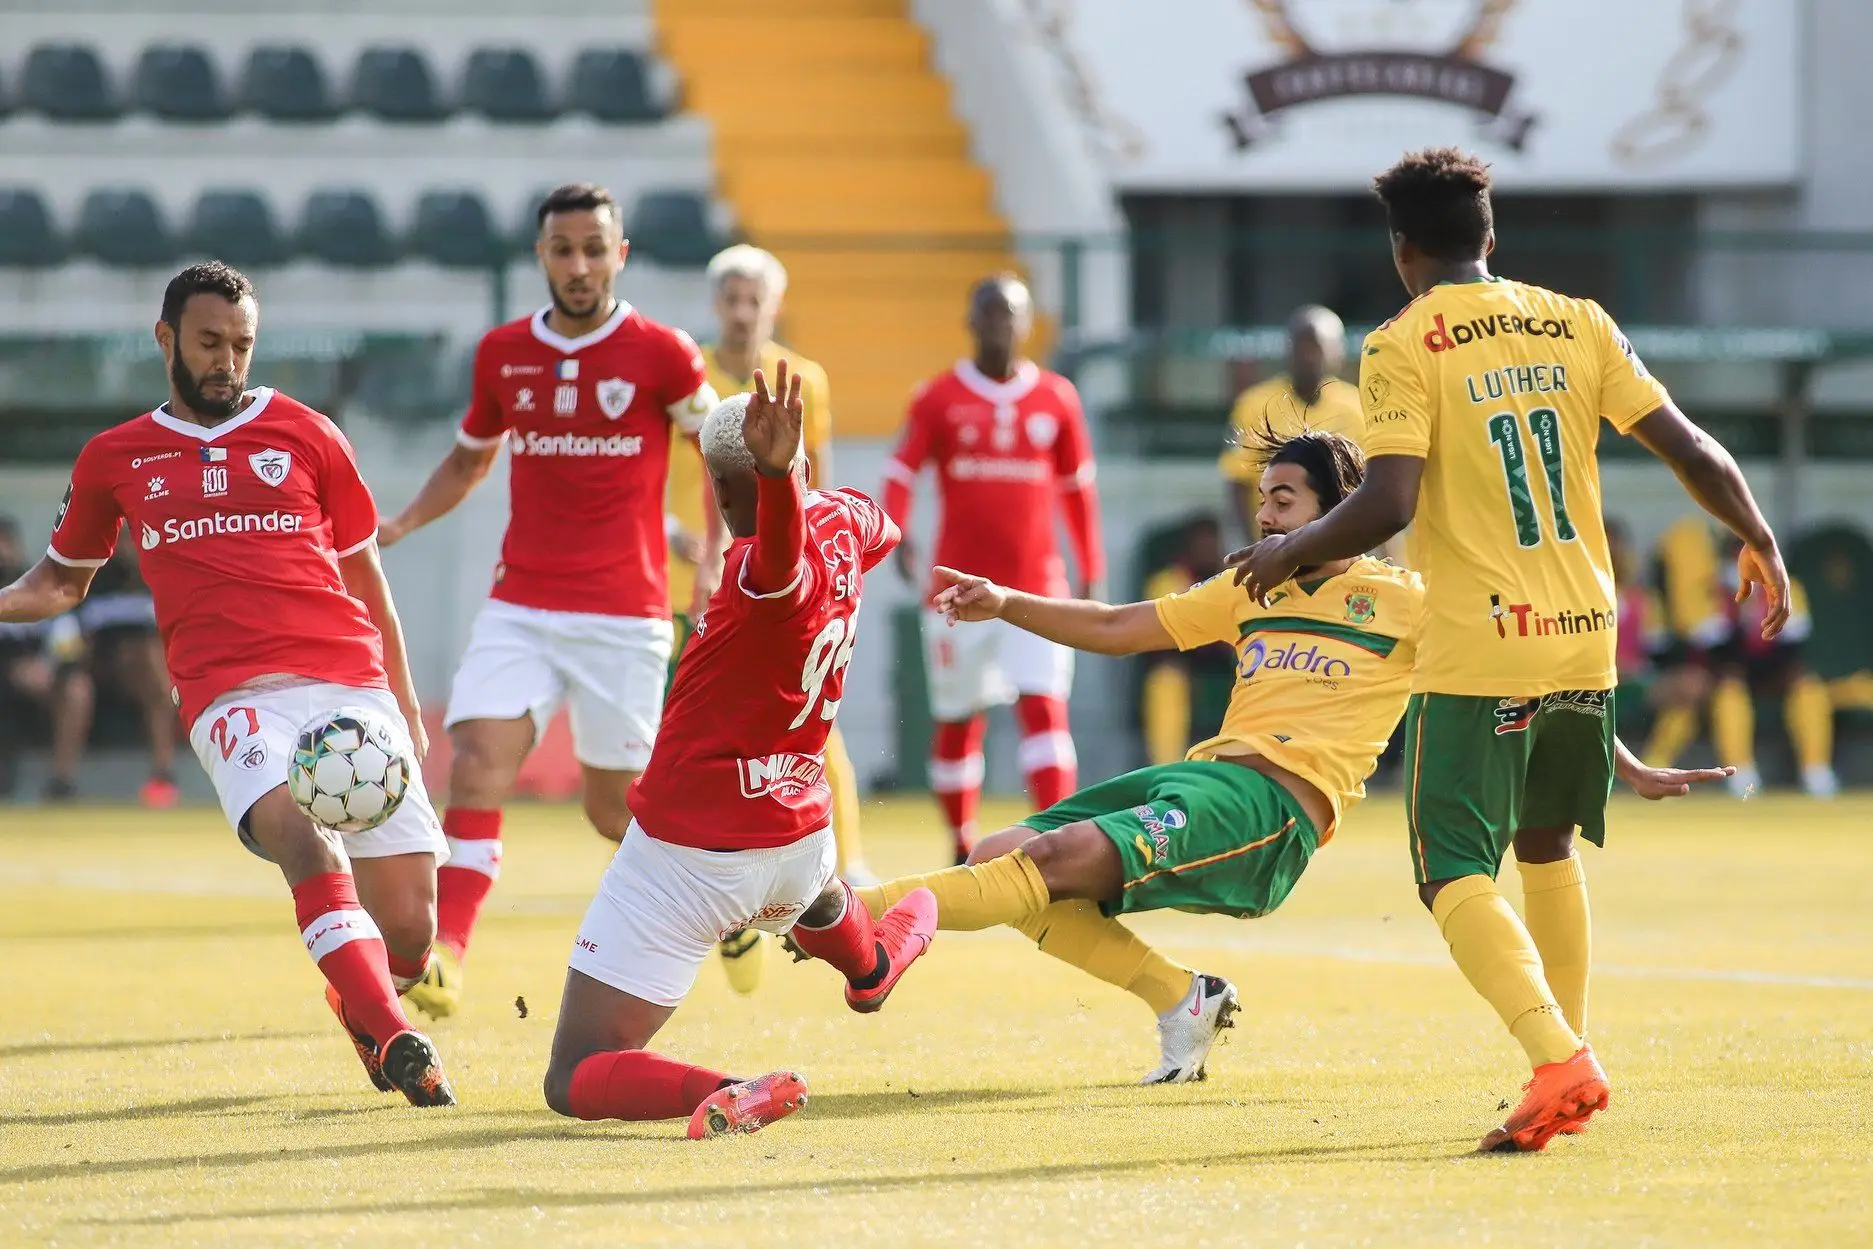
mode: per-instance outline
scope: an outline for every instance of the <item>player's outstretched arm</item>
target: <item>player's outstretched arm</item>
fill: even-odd
[[[789,376],[789,364],[784,358],[777,363],[774,392],[770,394],[763,372],[757,368],[742,428],[744,442],[753,459],[757,475],[755,542],[745,569],[749,588],[759,595],[779,594],[798,582],[805,545],[804,499],[802,492],[800,453],[804,409],[799,375]]]
[[[1758,507],[1739,467],[1721,444],[1691,423],[1669,400],[1637,422],[1629,432],[1656,457],[1668,465],[1698,505],[1734,533],[1745,545],[1738,559],[1739,577],[1738,602],[1748,597],[1754,586],[1761,586],[1769,599],[1761,630],[1764,640],[1774,638],[1788,621],[1790,609],[1789,579],[1775,538]]]
[[[391,691],[408,722],[416,758],[420,762],[427,754],[427,738],[408,662],[404,636],[375,544],[367,542],[362,548],[338,559],[339,570],[347,592],[360,601],[382,636],[384,666]]]
[[[66,565],[45,555],[28,571],[12,583],[0,589],[0,623],[26,623],[44,620],[76,607],[84,599],[96,570],[92,567]]]
[[[450,512],[462,502],[489,473],[499,447],[498,440],[490,446],[470,446],[458,443],[432,473],[414,500],[392,519],[381,523],[378,534],[378,547],[387,547],[416,530]]]
[[[1383,546],[1408,526],[1414,516],[1425,463],[1419,455],[1385,454],[1370,458],[1363,482],[1327,514],[1284,535],[1271,536],[1230,555],[1225,563],[1235,569],[1235,581],[1258,601],[1302,568],[1356,557]]]
[[[1082,599],[1058,599],[1009,590],[983,578],[938,565],[933,572],[943,587],[933,604],[952,623],[1000,618],[1019,628],[1058,643],[1089,652],[1118,655],[1177,649],[1177,644],[1162,624],[1153,601],[1116,605]]]
[[[1688,795],[1693,785],[1723,780],[1734,774],[1735,769],[1729,766],[1705,769],[1650,768],[1641,761],[1616,737],[1615,742],[1615,773],[1640,796],[1651,801]]]

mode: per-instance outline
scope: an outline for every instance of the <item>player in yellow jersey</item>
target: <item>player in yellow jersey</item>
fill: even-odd
[[[1449,147],[1410,154],[1374,181],[1388,218],[1396,267],[1413,302],[1364,341],[1360,380],[1369,468],[1362,486],[1324,518],[1231,556],[1244,589],[1271,599],[1299,567],[1317,566],[1373,548],[1415,520],[1414,556],[1426,579],[1425,617],[1405,728],[1408,819],[1415,879],[1459,966],[1524,1048],[1535,1071],[1522,1102],[1483,1142],[1483,1149],[1539,1150],[1558,1132],[1577,1132],[1610,1098],[1606,1077],[1584,1039],[1590,937],[1587,898],[1574,832],[1600,845],[1612,777],[1646,772],[1616,740],[1609,704],[1615,680],[1614,583],[1603,525],[1596,450],[1602,418],[1668,464],[1698,504],[1740,536],[1739,596],[1759,586],[1769,596],[1760,632],[1773,637],[1787,620],[1789,583],[1776,542],[1733,459],[1681,414],[1598,304],[1490,275],[1485,260],[1495,244],[1487,167]],[[1523,877],[1526,923],[1497,892],[1495,877],[1511,844]]]
[[[745,244],[730,247],[713,258],[707,269],[719,330],[717,341],[702,348],[708,379],[721,397],[750,391],[756,368],[771,378],[783,354],[800,380],[805,409],[802,440],[809,460],[810,483],[828,483],[831,471],[831,414],[828,376],[821,366],[776,343],[773,336],[787,282],[786,270],[771,253]],[[677,616],[677,644],[671,658],[672,672],[694,620],[720,581],[721,552],[726,536],[712,507],[704,514],[705,487],[700,453],[685,439],[672,447],[665,506],[672,519],[671,593],[673,606],[688,604],[688,613]],[[875,880],[862,858],[858,793],[853,767],[836,725],[827,742],[824,772],[833,797],[833,820],[840,876],[855,884]],[[751,927],[723,941],[720,948],[732,987],[749,994],[758,986],[766,952],[766,935]],[[700,560],[682,558],[683,552],[700,548]]]
[[[1344,328],[1339,317],[1325,307],[1310,305],[1295,309],[1288,322],[1288,371],[1243,390],[1232,407],[1229,441],[1218,462],[1238,522],[1246,535],[1257,537],[1255,517],[1259,508],[1256,485],[1263,467],[1256,458],[1256,443],[1264,430],[1284,439],[1309,429],[1338,434],[1360,445],[1363,437],[1363,420],[1356,388],[1338,376],[1344,362]]]

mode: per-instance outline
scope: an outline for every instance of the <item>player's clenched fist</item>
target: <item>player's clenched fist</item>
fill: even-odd
[[[801,444],[804,409],[801,379],[797,374],[790,376],[788,361],[783,358],[777,362],[774,390],[771,394],[762,371],[758,369],[753,374],[753,388],[743,423],[744,441],[755,461],[757,471],[768,477],[784,477],[794,466]]]
[[[950,623],[982,621],[1000,617],[1007,601],[1007,591],[987,579],[938,565],[933,572],[939,581],[948,583],[934,596],[933,605]]]

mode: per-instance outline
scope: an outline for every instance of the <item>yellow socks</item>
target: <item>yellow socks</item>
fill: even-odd
[[[1720,764],[1736,766],[1740,769],[1754,765],[1754,709],[1746,686],[1741,680],[1727,679],[1717,683],[1710,700],[1710,717],[1712,740]]]
[[[1154,666],[1145,677],[1142,693],[1143,734],[1150,762],[1155,766],[1181,760],[1189,746],[1189,733],[1191,713],[1191,693],[1189,675],[1174,663],[1161,663]]]
[[[1784,704],[1785,720],[1799,765],[1805,769],[1830,766],[1833,752],[1833,705],[1826,685],[1811,673],[1797,679],[1787,693]]]
[[[928,887],[936,894],[939,908],[939,929],[954,931],[973,931],[1002,924],[1017,925],[1047,908],[1051,897],[1038,868],[1024,851],[1018,850],[976,865],[960,866],[920,876],[903,877],[872,888],[854,889],[854,893],[874,918],[918,887]]]
[[[1673,767],[1695,738],[1697,727],[1697,718],[1694,709],[1674,706],[1664,708],[1659,711],[1643,753],[1644,760],[1653,767]]]
[[[1517,863],[1523,884],[1525,925],[1541,959],[1545,979],[1571,1030],[1585,1036],[1591,941],[1590,915],[1583,866],[1577,853],[1559,862],[1539,864]]]
[[[843,876],[850,865],[862,864],[863,856],[860,829],[860,804],[853,766],[836,726],[829,735],[824,752],[825,778],[831,793],[832,805],[832,821],[837,853],[837,873]]]
[[[1544,977],[1541,959],[1527,930],[1489,877],[1474,874],[1446,884],[1434,900],[1433,913],[1458,965],[1477,992],[1493,1006],[1535,1066],[1568,1060],[1581,1046],[1580,1038],[1568,1025]]]
[[[1104,916],[1096,903],[1084,900],[1058,901],[1013,926],[1038,943],[1040,950],[1144,1000],[1159,1016],[1178,1006],[1189,992],[1194,972],[1161,955],[1118,921]]]

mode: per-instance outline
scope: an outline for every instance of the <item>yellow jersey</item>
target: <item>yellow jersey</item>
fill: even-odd
[[[1226,480],[1256,486],[1261,469],[1241,442],[1268,427],[1277,437],[1290,438],[1307,429],[1340,434],[1363,446],[1364,425],[1357,388],[1337,378],[1325,378],[1315,402],[1310,405],[1301,400],[1288,376],[1278,376],[1247,389],[1236,399],[1231,416],[1231,438],[1219,461],[1219,469]]]
[[[807,453],[818,454],[831,439],[831,418],[828,375],[820,365],[770,340],[759,351],[758,366],[772,385],[775,366],[783,357],[802,380],[802,396],[805,408],[803,440]],[[691,439],[675,439],[671,447],[666,492],[666,513],[687,531],[700,537],[706,532],[704,473],[700,451]],[[752,377],[734,377],[723,367],[712,344],[702,349],[708,380],[717,395],[723,398],[752,390]],[[687,613],[694,586],[695,567],[672,553],[668,566],[672,608],[679,614]]]
[[[1186,591],[1154,600],[1157,617],[1181,651],[1223,641],[1237,651],[1237,677],[1219,734],[1192,747],[1187,758],[1201,760],[1256,753],[1314,784],[1332,805],[1335,825],[1364,795],[1364,785],[1406,709],[1424,596],[1419,574],[1372,557],[1360,557],[1342,574],[1314,582],[1287,581],[1270,593],[1267,605],[1258,604],[1225,572]],[[1320,830],[1323,845],[1334,830]]]
[[[1475,696],[1529,696],[1563,690],[1606,690],[1616,684],[1614,578],[1604,529],[1596,446],[1603,417],[1623,434],[1669,399],[1598,304],[1500,278],[1437,285],[1365,339],[1360,382],[1367,456],[1408,455],[1426,460],[1413,529],[1412,562],[1424,575],[1428,601],[1413,690]]]

